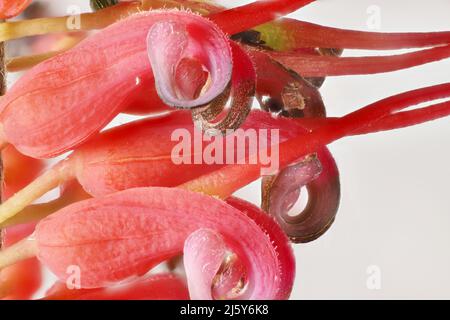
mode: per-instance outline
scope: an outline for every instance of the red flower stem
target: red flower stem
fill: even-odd
[[[450,115],[450,101],[445,102],[414,110],[400,112],[392,114],[373,122],[367,126],[359,128],[350,135],[360,135],[398,129],[419,124],[448,116]],[[70,193],[48,203],[44,203],[32,205],[25,208],[17,215],[0,224],[0,227],[5,227],[11,225],[30,222],[39,220],[46,216],[75,201],[79,201],[88,197],[88,195],[84,193],[83,189],[79,187],[80,191],[76,190],[74,193]],[[340,120],[339,118],[328,117],[330,118],[305,118],[297,119],[300,125],[311,130],[316,130],[320,127],[333,124]],[[63,179],[69,179],[69,176]]]
[[[390,114],[365,126],[359,128],[347,135],[359,135],[397,129],[422,123],[450,115],[450,101],[441,103],[418,109]],[[46,216],[75,201],[78,201],[89,197],[80,186],[67,194],[63,193],[62,197],[48,203],[38,204],[24,208],[19,214],[1,223],[0,227],[3,227],[15,224],[39,220]],[[60,170],[57,166],[33,183],[32,187],[23,188],[14,199],[21,199],[23,195],[27,195],[27,204],[37,195],[41,195],[65,180],[73,178],[72,171],[68,170]],[[317,130],[323,127],[339,124],[340,118],[302,118],[294,120],[300,125],[310,130]],[[15,209],[19,204],[19,200],[14,202]],[[19,207],[24,207],[26,203],[22,203]],[[41,187],[45,183],[44,189]],[[13,208],[8,204],[8,208]],[[66,165],[70,164],[66,161]]]
[[[352,134],[358,130],[367,127],[372,123],[381,119],[402,109],[425,102],[448,97],[450,96],[450,83],[447,83],[403,93],[381,100],[338,119],[333,123],[323,126],[305,134],[303,134],[279,144],[279,158],[280,170],[288,165],[297,161],[306,155],[315,152],[320,147],[328,144],[339,139]],[[239,189],[259,178],[262,166],[258,159],[257,155],[253,154],[250,156],[257,159],[250,159],[243,165],[227,165],[221,169],[179,186],[187,189],[212,195],[223,198],[226,198]]]
[[[299,9],[316,0],[265,0],[263,1],[258,1],[242,6],[209,15],[208,17],[219,25],[223,31],[229,34],[233,34],[252,28],[256,26],[273,20],[280,16],[286,15]]]
[[[315,152],[322,146],[349,135],[367,127],[385,117],[392,115],[396,112],[408,107],[429,101],[450,97],[450,83],[443,84],[415,90],[392,96],[374,103],[336,120],[332,123],[318,128],[307,133],[298,135],[278,145],[280,158],[279,159],[280,169],[299,160],[306,155]],[[256,154],[252,154],[246,164],[228,165],[209,174],[205,174],[199,178],[183,184],[179,187],[219,197],[224,199],[229,197],[232,193],[259,178],[262,166]],[[34,242],[26,239],[14,246],[2,251],[0,258],[0,269],[34,254],[36,249]],[[48,183],[54,183],[64,175],[54,172],[48,179]],[[3,211],[3,215],[8,216],[8,210]],[[66,171],[61,168],[62,173]]]
[[[380,50],[388,50],[410,48],[428,47],[446,44],[450,44],[450,32],[397,33],[387,33],[369,32],[341,29],[290,19],[283,19],[279,21],[271,24],[272,29],[280,28],[280,36],[289,37],[290,41],[287,45],[298,48],[302,47],[317,48],[338,48],[357,49]]]
[[[340,124],[337,126],[345,126],[345,129],[349,134],[354,132],[361,128],[369,125],[373,122],[406,108],[412,106],[430,101],[447,98],[450,96],[450,83],[441,84],[406,92],[386,98],[354,112],[340,119]]]
[[[444,102],[413,110],[400,112],[390,115],[376,121],[365,127],[360,128],[351,134],[353,135],[360,135],[398,129],[408,127],[445,117],[450,115],[450,101]],[[330,117],[326,118],[306,118],[298,119],[299,124],[307,129],[314,130],[320,127],[332,124],[340,119],[336,117]]]
[[[439,47],[404,54],[388,56],[358,57],[346,57],[318,56],[306,54],[273,52],[269,54],[286,67],[291,69],[304,77],[315,77],[334,76],[371,74],[395,71],[437,61],[450,57],[450,45]]]
[[[422,108],[409,111],[400,112],[386,117],[375,122],[369,126],[359,129],[354,133],[359,135],[363,134],[372,133],[380,131],[385,131],[407,127],[441,118],[445,117],[450,115],[450,100],[445,102]]]

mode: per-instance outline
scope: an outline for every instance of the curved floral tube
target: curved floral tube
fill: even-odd
[[[1,141],[3,145],[8,141],[23,153],[35,157],[50,157],[63,153],[80,144],[103,127],[118,113],[126,109],[127,98],[133,93],[140,77],[152,72],[148,57],[146,39],[150,29],[157,23],[167,23],[192,22],[186,28],[193,30],[200,28],[211,33],[211,40],[217,33],[217,28],[212,27],[213,23],[195,14],[179,11],[155,11],[137,14],[118,22],[87,38],[74,48],[43,62],[32,69],[16,83],[0,102]],[[278,13],[287,13],[311,2],[304,0],[283,0],[281,1],[263,1],[213,14],[209,18],[225,32],[239,32],[270,20]],[[216,89],[228,83],[227,68],[215,74],[221,82]],[[202,102],[206,103],[221,91],[212,89]],[[214,60],[213,56],[209,54],[210,60],[218,66],[225,66],[227,62]],[[155,59],[160,56],[150,49],[150,56]],[[244,19],[251,14],[253,19]],[[157,71],[164,70],[162,65]],[[218,45],[223,49],[227,45]],[[220,53],[223,58],[227,53]],[[211,64],[210,71],[215,69]],[[192,30],[194,35],[200,35]],[[196,41],[202,41],[199,36]],[[96,90],[89,90],[95,86]],[[229,67],[231,71],[231,61]]]
[[[129,104],[136,101],[135,91],[142,91],[141,81],[152,85],[153,78],[149,78],[150,64],[147,58],[145,41],[148,31],[154,22],[153,18],[162,12],[153,12],[134,16],[123,20],[90,37],[75,48],[43,63],[30,71],[7,95],[0,104],[3,111],[0,117],[1,124],[0,135],[2,144],[9,142],[16,146],[21,152],[36,157],[51,157],[67,151],[83,142],[103,127],[119,112],[128,109]],[[214,13],[209,16],[222,30],[229,33],[240,32],[266,21],[273,19],[276,13],[285,13],[305,5],[312,1],[286,1],[264,1],[241,7]],[[402,57],[398,63],[386,66],[387,70],[416,65],[426,56],[426,61],[433,61],[447,54],[444,48],[434,48],[428,51]],[[155,97],[157,111],[165,108],[156,97],[154,89],[149,89],[149,97]],[[352,72],[353,64],[346,66],[346,60],[338,60],[345,65],[340,72]],[[81,58],[86,62],[76,68],[72,68],[72,62]],[[191,88],[191,93],[199,91],[199,84]],[[376,68],[381,68],[373,63],[377,59],[366,61]],[[319,74],[328,74],[328,70],[318,70]],[[124,44],[111,50],[118,41]],[[172,87],[168,81],[162,81],[168,88]],[[143,112],[139,106],[132,112]],[[170,18],[165,18],[160,20],[169,23]],[[87,90],[95,86],[98,90]],[[202,98],[201,94],[193,100]],[[189,85],[192,81],[183,81]]]
[[[305,54],[282,52],[271,52],[270,55],[286,67],[291,69],[304,77],[313,77],[334,76],[351,75],[370,74],[390,72],[408,68],[444,59],[450,57],[450,45],[402,54],[389,56],[351,57],[320,56]]]
[[[95,198],[73,204],[40,221],[35,234],[0,251],[0,269],[28,257],[40,266],[35,254],[63,281],[69,278],[68,267],[79,267],[83,289],[72,296],[56,285],[51,294],[56,298],[159,298],[166,288],[174,285],[175,294],[186,295],[184,284],[165,279],[157,289],[140,277],[159,263],[179,256],[183,251],[190,296],[195,299],[284,299],[289,297],[294,278],[295,264],[287,234],[295,242],[308,242],[322,235],[332,225],[339,203],[339,174],[334,160],[325,146],[343,137],[399,128],[450,115],[450,102],[446,101],[421,109],[398,112],[416,104],[450,97],[450,83],[411,91],[384,99],[339,118],[324,118],[325,112],[318,89],[324,76],[388,72],[450,57],[449,33],[414,34],[410,36],[373,34],[364,39],[361,33],[281,20],[281,29],[268,30],[266,26],[248,29],[312,2],[308,0],[264,1],[225,11],[213,8],[208,19],[188,12],[158,11],[134,15],[96,34],[76,47],[36,67],[0,101],[0,147],[10,142],[23,152],[35,157],[49,157],[86,143],[0,206],[0,225],[13,222],[15,214],[48,190],[64,183],[62,198],[43,206],[48,210],[32,217],[39,219],[63,205],[91,195]],[[238,148],[244,161],[204,162],[204,152],[215,155],[228,149],[215,146],[217,140],[194,142],[182,148],[172,136],[177,129],[195,139],[195,124],[224,133],[228,129],[280,129],[280,139],[270,140],[264,147],[277,150],[277,166],[267,174],[280,173],[272,178],[265,178],[263,206],[270,215],[238,199],[226,199],[234,192],[262,175],[263,161],[249,148]],[[155,111],[167,110],[168,106],[193,110],[175,110],[160,117],[141,121],[109,130],[93,137],[116,113],[128,111],[141,112],[143,104]],[[343,43],[372,49],[413,46],[433,48],[391,57],[337,58]],[[0,286],[0,296],[31,295],[33,291],[25,284],[26,292],[12,292],[13,285],[25,279],[35,285],[36,275],[13,273]],[[302,185],[308,187],[309,199],[305,210],[294,218],[287,213],[299,196]],[[290,117],[315,117],[311,119],[281,119],[268,113],[250,112],[250,102],[255,93],[264,109]],[[34,23],[0,24],[0,38],[11,36],[8,32]],[[105,9],[109,22],[103,21],[95,26],[103,26],[118,18],[125,7],[119,5],[115,14]],[[130,13],[163,0],[151,0],[128,7]],[[240,45],[229,41],[226,35],[240,32]],[[99,7],[117,1],[96,1]],[[223,112],[230,96],[230,113]],[[269,37],[282,33],[278,43]],[[64,21],[58,18],[44,21]]]
[[[262,208],[275,217],[282,228],[294,243],[300,243],[309,242],[316,239],[326,232],[333,222],[339,206],[340,198],[340,188],[339,173],[335,162],[331,154],[327,148],[322,148],[317,152],[317,156],[311,156],[307,157],[298,163],[287,167],[274,177],[266,178],[263,182],[262,189],[263,193]],[[305,208],[297,215],[293,216],[288,213],[301,195],[300,189],[305,186],[308,193],[308,201]]]
[[[258,167],[254,165],[244,171],[245,165],[237,166],[235,173],[226,176],[231,183],[224,183],[222,171],[214,172],[223,166],[219,164],[199,166],[194,164],[190,170],[185,170],[185,166],[176,166],[170,159],[171,151],[175,145],[160,143],[170,139],[171,132],[177,128],[186,128],[192,135],[193,127],[188,114],[177,112],[165,118],[143,121],[107,131],[78,151],[67,161],[61,163],[15,195],[14,199],[0,206],[2,221],[20,211],[27,205],[49,190],[66,180],[76,177],[87,191],[94,195],[102,195],[132,187],[156,185],[157,186],[174,186],[204,174],[198,181],[186,182],[189,187],[197,191],[199,181],[203,181],[200,187],[205,192],[217,195],[231,193],[243,186],[244,176]],[[314,119],[306,125],[307,119],[298,119],[294,121],[286,119],[274,119],[269,115],[259,112],[253,112],[242,128],[281,128],[281,142],[300,134],[298,143],[286,149],[286,153],[294,153],[303,150],[315,151],[311,144],[305,145],[303,138],[310,136],[295,124],[312,128],[311,137],[319,137],[307,140],[314,145],[317,139],[329,139],[330,134],[342,135],[342,128],[349,128],[345,135],[360,134],[392,129],[444,117],[450,113],[449,103],[447,102],[420,109],[391,114],[392,110],[430,99],[445,97],[449,85],[441,85],[410,92],[389,98],[341,119]],[[194,163],[194,153],[189,151],[186,154],[190,164]],[[45,212],[50,213],[55,208],[51,202]],[[282,167],[297,159],[284,160]],[[33,207],[23,212],[33,214]],[[161,172],[171,172],[173,175],[162,175]],[[257,179],[260,173],[258,168],[258,172],[252,179]],[[343,127],[339,124],[343,120],[347,124]],[[223,170],[234,170],[231,165]],[[210,179],[209,174],[219,177]],[[114,154],[109,150],[118,150]],[[312,121],[317,124],[311,127]],[[356,122],[348,121],[353,118]],[[166,154],[162,157],[156,156]]]
[[[41,221],[36,228],[33,239],[24,240],[21,251],[29,256],[34,252],[42,262],[63,281],[68,278],[67,267],[77,265],[81,273],[80,282],[82,288],[95,288],[143,274],[159,263],[180,253],[188,236],[196,230],[206,228],[220,233],[227,245],[243,261],[247,271],[248,289],[257,299],[272,299],[277,296],[281,283],[277,253],[273,243],[255,222],[240,211],[220,200],[207,196],[175,188],[136,188],[117,193],[106,197],[87,200],[74,204]],[[0,266],[19,258],[14,251],[17,247],[9,251],[5,249],[0,256]]]
[[[257,165],[220,168],[222,165],[193,166],[196,170],[185,170],[180,166],[175,166],[169,155],[174,145],[167,144],[163,147],[157,143],[170,139],[171,126],[165,127],[165,122],[159,119],[166,136],[163,140],[158,134],[158,125],[153,132],[149,127],[143,131],[130,129],[133,125],[112,130],[111,134],[107,133],[73,155],[72,159],[78,159],[78,163],[71,161],[65,161],[39,178],[28,187],[16,194],[14,198],[0,206],[1,220],[9,218],[44,193],[64,181],[76,177],[90,194],[101,195],[132,187],[155,185],[166,186],[173,186],[202,175],[198,180],[186,182],[188,187],[197,190],[199,181],[203,181],[199,187],[206,193],[227,196],[241,187],[245,177],[254,175],[249,182],[258,178],[260,173]],[[357,111],[343,118],[328,122],[305,135],[299,128],[287,119],[274,119],[268,115],[258,112],[253,113],[254,117],[250,117],[247,128],[282,128],[281,142],[291,142],[283,140],[297,135],[296,142],[282,153],[282,167],[298,160],[289,156],[300,157],[301,152],[314,152],[320,141],[328,141],[344,135],[367,133],[396,128],[449,115],[449,103],[444,103],[417,110],[395,113],[395,111],[415,103],[442,98],[448,95],[448,83],[409,92],[389,98]],[[186,115],[177,123],[175,114],[167,118],[175,124],[193,128]],[[148,155],[143,150],[165,150],[166,157],[159,157],[151,151]],[[229,183],[225,183],[222,169],[233,171],[226,176]],[[163,177],[160,172],[179,172],[179,174]],[[110,143],[114,145],[113,149],[122,150],[112,155]],[[186,152],[191,164],[194,153]],[[117,139],[122,136],[132,138],[131,142],[125,138]],[[299,119],[298,124],[304,123],[304,119]],[[312,139],[303,140],[307,137],[315,137]],[[219,177],[210,179],[210,175]],[[144,147],[148,142],[148,148]]]
[[[309,49],[313,51],[309,53],[311,54],[320,56],[324,56],[339,57],[343,54],[344,50],[343,49],[333,48],[314,48],[315,49]],[[326,77],[305,77],[306,82],[307,81],[317,88],[319,88],[324,84]],[[306,48],[302,50],[308,50],[308,48]]]
[[[93,196],[99,196],[134,187],[159,186],[170,187],[179,185],[223,167],[226,162],[226,155],[233,154],[237,160],[239,152],[237,143],[233,144],[226,143],[226,139],[232,138],[237,140],[245,132],[237,132],[226,137],[219,136],[206,139],[200,130],[195,128],[189,111],[178,111],[164,116],[137,121],[102,132],[63,161],[57,164],[0,206],[0,223],[22,210],[29,204],[50,190],[66,181],[77,179],[84,189]],[[248,116],[241,129],[250,129],[256,131],[258,139],[261,133],[259,129],[269,130],[280,129],[279,140],[284,141],[304,131],[291,119],[274,118],[270,114],[255,110]],[[217,149],[223,157],[209,164],[203,160],[207,150]],[[268,144],[278,143],[268,134]],[[243,150],[245,154],[249,153],[250,146],[246,144]],[[31,211],[25,208],[24,213]]]
[[[211,22],[194,14],[178,11],[154,11],[147,13],[133,16],[117,23],[83,41],[75,48],[42,63],[31,70],[16,84],[0,102],[2,131],[3,139],[16,146],[22,153],[37,157],[50,157],[61,153],[84,141],[88,137],[99,130],[124,108],[123,104],[134,89],[138,76],[150,73],[151,67],[148,59],[145,38],[149,30],[157,23],[177,21],[191,26],[195,25],[205,31],[210,31],[212,37],[219,33]],[[231,70],[231,54],[227,56],[225,51],[224,57],[229,57],[229,62],[214,61],[215,64],[229,63],[229,72],[224,69],[224,76],[216,94],[220,94],[220,88],[225,88],[228,83]],[[75,67],[71,67],[73,61],[79,61],[80,58],[85,62]],[[91,87],[96,87],[96,90],[87,90]],[[116,45],[120,40],[121,46]],[[214,98],[210,94],[208,99]],[[83,117],[77,116],[83,113]]]
[[[381,131],[393,130],[416,125],[448,116],[450,115],[450,101],[434,104],[426,107],[405,111],[395,113],[373,122],[367,126],[359,128],[352,133],[352,135],[360,135],[374,133]],[[299,125],[309,130],[313,130],[325,125],[338,121],[339,118],[330,117],[328,118],[324,118],[298,119]]]
[[[379,126],[383,119],[397,114],[401,110],[421,103],[450,97],[450,83],[442,84],[414,90],[395,95],[376,102],[353,112],[332,122],[285,141],[279,144],[280,164],[281,169],[316,151],[321,147],[341,138],[355,134],[359,130],[364,130],[376,122]],[[182,185],[187,189],[212,195],[222,198],[227,198],[234,192],[260,177],[262,165],[253,155],[252,159],[258,164],[253,164],[249,161],[242,165],[227,165],[219,170],[204,175]],[[440,115],[445,116],[446,112],[440,112]],[[445,106],[448,112],[449,105]]]
[[[380,101],[354,112],[332,123],[309,132],[305,135],[300,135],[281,143],[281,168],[304,155],[312,152],[320,146],[341,137],[352,134],[363,128],[368,128],[371,124],[376,123],[385,117],[396,115],[397,111],[412,105],[431,100],[448,97],[450,92],[448,83],[412,91],[397,95]],[[259,176],[260,165],[225,166],[225,170],[219,170],[213,175],[219,175],[219,179],[214,181],[214,176],[205,175],[198,179],[194,183],[186,184],[182,187],[222,196],[227,194],[231,188],[239,188],[241,184],[246,184],[249,180]],[[20,257],[31,256],[35,250],[32,239],[21,244],[2,252],[0,256],[0,265],[6,265],[15,261]],[[74,224],[66,221],[52,227],[53,231],[61,229],[62,234],[67,235],[67,226],[70,230]],[[189,234],[200,228],[210,228],[216,230],[209,225],[195,225],[196,229],[190,230]],[[92,205],[80,209],[85,214],[89,215]],[[307,146],[303,144],[305,137],[309,137]],[[133,203],[127,202],[126,206],[130,205],[137,209]],[[91,230],[83,230],[83,232],[90,233]],[[95,250],[87,250],[87,252],[95,252]],[[108,250],[100,250],[100,252],[108,252]],[[228,169],[238,168],[238,171]],[[106,199],[113,198],[115,196],[104,198]],[[95,224],[91,227],[96,229]],[[222,180],[226,176],[226,181]],[[201,189],[198,188],[200,182]],[[224,234],[218,230],[222,236]],[[74,231],[78,237],[78,232]],[[216,188],[220,185],[221,189]]]
[[[261,1],[256,1],[250,4],[220,12],[216,12],[210,15],[209,18],[216,22],[221,27],[223,31],[229,34],[235,34],[276,19],[281,16],[286,15],[299,9],[315,1],[316,0],[265,0]]]
[[[137,187],[158,186],[173,187],[190,180],[200,175],[221,168],[220,164],[201,165],[195,163],[194,146],[192,140],[186,140],[187,148],[177,163],[173,161],[179,156],[175,149],[186,139],[193,138],[195,134],[201,136],[201,132],[195,129],[189,111],[178,111],[164,117],[137,121],[105,131],[77,150],[69,161],[73,169],[71,178],[76,178],[87,192],[94,196],[100,196],[127,189]],[[213,142],[200,141],[201,147],[204,148]]]
[[[106,288],[88,289],[82,289],[68,290],[66,283],[57,282],[46,294],[45,300],[189,300],[189,294],[185,283],[177,276],[173,274],[158,274],[138,279],[130,283]]]
[[[332,28],[286,18],[285,18],[256,27],[256,30],[246,30],[244,34],[258,34],[258,43],[280,51],[293,51],[308,52],[316,54],[318,49],[323,50],[327,48],[354,48],[375,50],[388,49],[414,48],[438,46],[450,43],[450,32],[398,33],[387,33],[365,32]],[[220,13],[224,8],[218,4],[180,0],[173,1],[151,0],[144,3],[132,2],[128,7],[123,3],[115,6],[113,10],[106,9],[96,14],[82,14],[83,24],[88,29],[104,27],[116,19],[121,19],[126,16],[144,10],[163,8],[188,8],[200,14]],[[65,25],[65,17],[61,18],[43,19],[38,21],[29,20],[11,23],[11,29],[21,29],[17,32],[10,31],[13,35],[18,36],[23,32],[27,35],[38,34],[28,31],[41,28],[43,33],[51,32],[59,24]],[[54,51],[47,54],[27,57],[20,57],[11,61],[11,69],[16,70],[36,63],[52,56]],[[321,84],[324,78],[312,79],[315,84]],[[115,1],[98,1],[109,5]],[[265,6],[264,10],[273,10],[270,5]],[[377,65],[377,59],[368,62]],[[250,4],[248,12],[253,12]],[[69,31],[64,28],[59,32]],[[8,24],[5,29],[9,31]],[[96,26],[100,20],[100,26]],[[247,11],[240,8],[242,12]],[[24,25],[13,25],[23,23]]]
[[[307,22],[286,18],[285,18],[256,27],[255,29],[261,33],[261,40],[274,49],[281,51],[293,51],[300,48],[335,48],[379,50],[387,50],[428,47],[444,45],[450,43],[450,32],[396,33],[385,33],[348,30],[329,27]]]

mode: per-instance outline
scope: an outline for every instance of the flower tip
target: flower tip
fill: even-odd
[[[228,39],[224,33],[211,21],[198,15],[184,11],[170,11],[167,15],[166,19],[156,22],[150,29],[147,36],[147,52],[155,78],[155,83],[158,94],[163,101],[168,105],[181,108],[192,108],[208,104],[222,93],[227,87],[231,79],[232,67],[232,54]],[[194,95],[190,92],[186,92],[186,82],[190,88],[192,78],[179,76],[183,74],[182,68],[186,60],[195,62],[202,68],[207,71],[209,78],[207,82],[201,76],[196,84],[198,95]]]

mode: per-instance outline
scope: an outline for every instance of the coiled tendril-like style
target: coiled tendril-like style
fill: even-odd
[[[331,154],[327,148],[323,148],[315,154],[308,156],[301,161],[288,167],[275,176],[263,178],[262,187],[262,207],[265,211],[274,216],[282,228],[294,243],[299,243],[309,242],[316,239],[322,235],[329,229],[333,222],[338,210],[340,199],[340,184],[339,173],[335,162]],[[304,209],[299,213],[295,215],[289,215],[290,211],[305,190],[308,194],[308,200]]]

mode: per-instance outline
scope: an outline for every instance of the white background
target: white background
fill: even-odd
[[[337,161],[341,173],[342,201],[336,221],[328,232],[313,243],[295,246],[297,261],[297,276],[292,298],[297,299],[328,298],[360,298],[364,299],[399,298],[450,298],[450,168],[450,118],[393,132],[344,139],[331,145],[331,149]],[[367,9],[374,4],[380,8],[381,18],[380,31],[386,32],[401,31],[431,31],[450,30],[450,0],[413,1],[409,0],[319,0],[291,16],[300,19],[331,26],[369,31]],[[379,75],[338,77],[328,79],[321,90],[329,116],[340,116],[372,102],[390,95],[417,88],[450,81],[450,59],[398,72]],[[84,10],[88,10],[88,0],[55,1],[46,0],[56,14],[64,14],[68,5],[79,4]],[[369,276],[366,270],[374,264],[381,272],[381,289],[370,290],[366,283]],[[244,198],[259,204],[259,184],[255,183],[238,193]],[[349,50],[344,55],[367,55],[373,52]],[[248,1],[220,1],[231,7]]]

